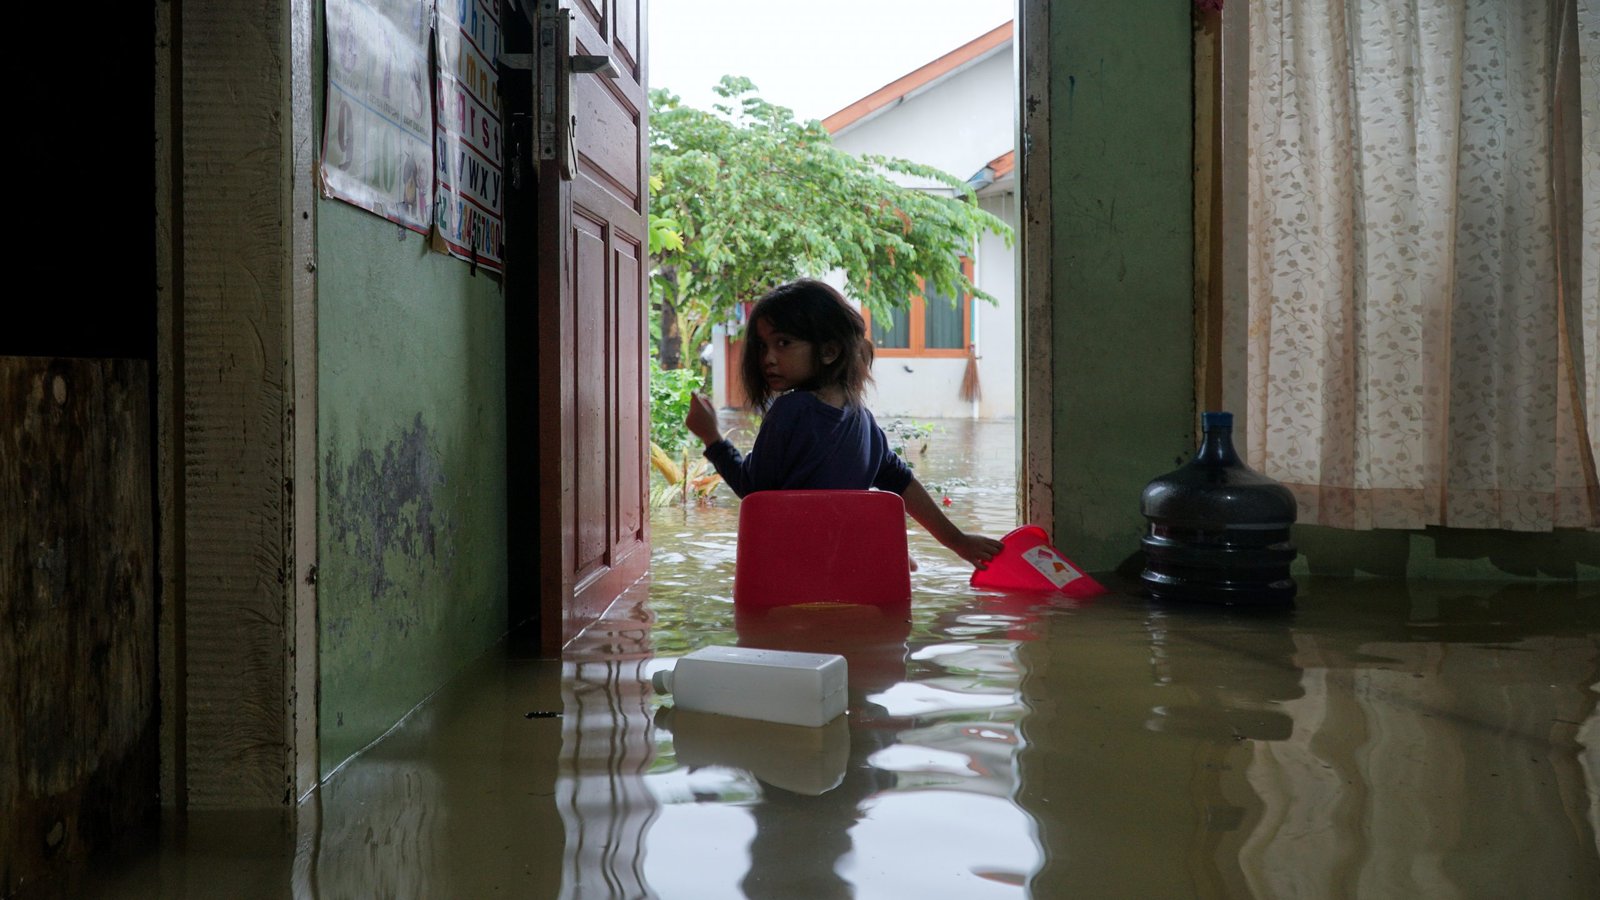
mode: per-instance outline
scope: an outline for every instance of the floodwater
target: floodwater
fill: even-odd
[[[287,835],[247,818],[194,816],[186,836],[106,866],[84,893],[123,896],[763,898],[1600,897],[1600,585],[1411,584],[1374,580],[1306,580],[1294,611],[1267,614],[1155,606],[1125,591],[1078,603],[971,590],[966,567],[914,527],[914,601],[909,620],[867,608],[792,610],[754,619],[736,616],[730,597],[738,505],[728,496],[716,504],[654,513],[654,570],[558,661],[539,660],[512,641],[485,656],[377,744],[335,773]],[[651,673],[690,650],[718,643],[842,653],[849,663],[849,712],[826,727],[807,728],[676,712],[649,687]],[[960,524],[998,536],[1014,524],[1011,424],[943,421],[916,469]]]

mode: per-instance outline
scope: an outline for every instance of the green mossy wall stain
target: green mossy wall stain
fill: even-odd
[[[344,465],[337,448],[328,449],[323,465],[329,544],[341,548],[350,565],[345,574],[351,594],[364,594],[370,601],[365,620],[403,636],[422,623],[421,597],[415,595],[432,578],[450,581],[455,553],[455,528],[436,503],[434,490],[446,486],[443,463],[419,412],[411,426],[377,452],[363,447]],[[341,641],[349,635],[356,616],[348,611],[344,615],[324,618],[326,634]]]

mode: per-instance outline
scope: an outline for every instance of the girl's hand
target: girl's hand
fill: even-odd
[[[978,569],[985,569],[987,565],[1002,549],[1003,545],[999,540],[972,534],[963,533],[950,545],[950,549]]]
[[[685,422],[686,427],[708,447],[723,438],[718,427],[716,412],[708,398],[698,393],[692,395]]]

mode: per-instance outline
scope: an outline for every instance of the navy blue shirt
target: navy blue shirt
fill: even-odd
[[[778,489],[831,489],[862,490],[874,487],[901,495],[912,480],[912,470],[889,448],[887,437],[867,408],[855,405],[835,408],[808,391],[794,390],[777,398],[767,411],[750,453],[744,456],[725,439],[707,447],[704,454],[731,489],[741,498],[754,491]]]

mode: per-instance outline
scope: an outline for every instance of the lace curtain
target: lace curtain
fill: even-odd
[[[1595,447],[1600,446],[1600,0],[1253,0],[1249,5],[1248,314],[1246,448],[1252,466],[1289,485],[1301,504],[1301,521],[1347,528],[1416,528],[1428,525],[1521,530],[1600,526]]]

